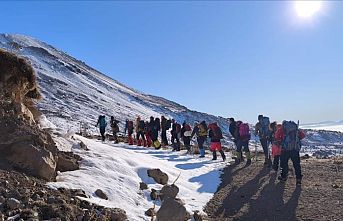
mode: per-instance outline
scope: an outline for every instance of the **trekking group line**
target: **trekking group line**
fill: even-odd
[[[139,117],[134,121],[126,119],[124,133],[127,134],[127,144],[132,145],[137,144],[138,146],[151,147],[158,149],[169,146],[169,142],[167,137],[167,133],[170,129],[172,151],[180,151],[181,144],[180,140],[182,140],[188,154],[194,154],[194,150],[191,144],[192,137],[195,137],[200,154],[200,158],[205,157],[205,147],[204,145],[208,138],[210,139],[210,150],[212,153],[212,160],[217,160],[217,150],[220,154],[224,162],[226,157],[222,147],[221,140],[223,137],[222,131],[216,122],[208,124],[205,121],[197,122],[193,125],[193,129],[188,123],[183,122],[182,125],[173,119],[168,119],[163,116],[159,118],[150,117],[149,121],[145,121]],[[282,124],[275,122],[271,122],[268,116],[258,115],[258,121],[255,126],[254,137],[258,137],[262,147],[264,155],[264,165],[272,168],[274,172],[278,172],[280,167],[280,176],[277,178],[282,182],[286,182],[288,175],[288,162],[290,158],[293,163],[296,177],[296,184],[300,186],[302,178],[300,159],[301,140],[305,137],[305,133],[299,129],[299,124],[292,121],[283,121]],[[235,163],[239,164],[244,161],[243,151],[244,151],[246,160],[246,165],[252,164],[252,156],[249,149],[249,142],[251,138],[251,134],[249,124],[241,121],[237,121],[233,118],[229,118],[229,131],[235,145]],[[102,141],[105,141],[105,133],[107,125],[106,117],[100,114],[96,126],[99,126]],[[118,143],[117,133],[119,132],[118,120],[111,116],[110,123],[115,143]],[[159,133],[161,137],[159,141]]]

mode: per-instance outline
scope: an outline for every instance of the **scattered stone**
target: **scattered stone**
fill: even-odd
[[[85,198],[90,198],[86,195],[85,191],[81,190],[82,189],[77,189],[76,191],[75,189],[74,195],[77,196]]]
[[[56,200],[54,196],[49,196],[47,199],[47,203],[49,204],[53,204],[57,201]]]
[[[78,158],[79,159],[81,158],[71,152],[58,152],[58,159],[57,163],[56,170],[62,172],[78,170],[79,168]]]
[[[2,196],[0,194],[0,204],[3,203],[5,203],[6,199]]]
[[[159,198],[159,194],[158,193],[155,189],[151,189],[151,193],[150,194],[151,200],[157,200]]]
[[[155,216],[156,212],[155,212],[154,208],[149,208],[145,213],[145,215],[150,217]]]
[[[140,190],[144,190],[148,189],[148,187],[146,183],[142,182],[140,182]]]
[[[5,221],[5,218],[3,214],[1,212],[0,214],[0,221]]]
[[[336,189],[339,188],[340,188],[340,186],[336,184],[333,184],[332,187]]]
[[[182,221],[186,220],[187,216],[187,212],[185,207],[179,202],[174,199],[170,198],[166,198],[162,203],[161,207],[160,208],[157,212],[156,216],[158,221]]]
[[[306,155],[299,157],[303,160],[308,159],[310,158],[309,154],[304,154]]]
[[[98,197],[103,199],[108,200],[108,197],[107,196],[102,190],[98,189],[95,191],[96,196],[98,196]]]
[[[7,205],[10,209],[14,210],[19,208],[20,206],[20,201],[14,198],[9,198],[7,201]]]
[[[160,184],[164,185],[168,183],[168,175],[160,170],[161,169],[148,169],[147,172],[148,176],[153,178],[155,181],[156,182]]]
[[[194,221],[203,221],[202,217],[199,213],[199,211],[194,211],[193,217],[194,219]]]
[[[79,144],[81,149],[83,149],[87,151],[89,150],[86,144],[85,144],[81,141]]]
[[[162,200],[166,198],[166,197],[175,198],[177,195],[179,191],[179,189],[176,185],[172,184],[173,185],[167,185],[163,186],[162,190],[160,192],[161,201]]]
[[[127,216],[125,211],[119,208],[113,208],[115,209],[111,209],[111,221],[125,221],[127,220]]]

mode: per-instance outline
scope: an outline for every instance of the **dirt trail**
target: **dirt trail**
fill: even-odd
[[[304,220],[308,221],[331,220],[343,220],[343,168],[342,159],[338,160],[325,160],[309,159],[301,161],[304,178],[301,187],[295,185],[295,178],[292,170],[286,183],[280,183],[277,179],[277,174],[270,173],[270,169],[264,167],[262,161],[258,161],[247,167],[243,164],[227,166],[224,171],[221,184],[214,196],[207,204],[205,210],[209,216],[211,221],[234,220],[261,221],[259,220],[282,221]],[[292,168],[291,161],[290,168]]]

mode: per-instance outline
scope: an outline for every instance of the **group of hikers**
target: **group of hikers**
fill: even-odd
[[[162,115],[161,118],[155,118],[151,116],[149,121],[145,121],[139,117],[134,121],[130,120],[126,120],[124,133],[127,134],[127,143],[132,146],[135,142],[139,146],[151,147],[152,145],[156,150],[169,145],[167,133],[170,129],[171,145],[173,151],[181,151],[181,139],[188,154],[193,154],[194,150],[191,144],[192,137],[196,137],[196,142],[199,149],[200,158],[205,157],[205,148],[204,143],[210,138],[210,150],[213,156],[211,160],[217,160],[217,150],[220,154],[224,162],[226,157],[222,147],[221,140],[223,136],[222,130],[216,122],[208,124],[204,121],[199,122],[195,122],[193,128],[186,122],[179,124],[175,119],[168,119]],[[254,137],[258,137],[262,147],[265,159],[264,165],[271,167],[276,173],[281,166],[281,175],[277,178],[283,182],[287,180],[288,172],[288,160],[292,160],[296,176],[297,184],[301,184],[302,174],[301,175],[300,156],[301,141],[305,136],[304,132],[299,129],[299,125],[292,121],[283,121],[281,125],[276,122],[270,122],[269,117],[259,115],[257,124],[255,126]],[[251,165],[252,156],[249,149],[249,142],[252,137],[248,123],[244,123],[241,121],[237,121],[233,118],[229,118],[229,131],[235,145],[235,159],[236,163],[240,163],[244,160],[243,151],[245,152],[246,164]],[[105,115],[100,115],[96,126],[99,126],[103,142],[105,139],[105,133],[107,124]],[[119,131],[118,121],[112,116],[110,120],[110,126],[112,130],[114,141],[118,144],[118,139],[117,134]],[[161,137],[161,143],[159,140],[159,133]]]

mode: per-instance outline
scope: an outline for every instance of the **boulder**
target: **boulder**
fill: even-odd
[[[176,185],[172,184],[173,185],[167,185],[163,186],[162,191],[161,189],[160,194],[160,195],[162,201],[164,198],[170,197],[171,198],[175,198],[177,195],[179,191],[179,189]]]
[[[98,189],[95,191],[95,195],[99,197],[100,198],[107,200],[108,200],[108,197],[107,196],[102,190]]]
[[[113,208],[115,209],[111,209],[111,221],[127,221],[127,217],[126,213],[123,209],[117,208]]]
[[[202,217],[199,213],[199,211],[194,211],[193,217],[194,219],[194,221],[203,221]]]
[[[59,152],[58,155],[58,159],[57,163],[56,170],[61,172],[78,170],[79,169],[79,165],[78,161],[79,157],[75,157],[78,155],[76,155],[71,152]]]
[[[187,219],[188,214],[185,207],[179,202],[174,199],[170,198],[166,198],[162,203],[161,207],[160,208],[157,212],[156,217],[157,218],[156,221],[183,221]]]
[[[168,183],[168,175],[160,170],[161,169],[148,169],[147,172],[148,176],[153,178],[155,181],[156,182],[160,184],[164,185]]]

